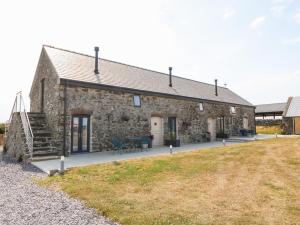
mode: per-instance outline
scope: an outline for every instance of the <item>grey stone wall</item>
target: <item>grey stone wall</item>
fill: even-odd
[[[8,154],[18,159],[19,160],[28,158],[28,154],[26,154],[26,152],[28,153],[28,149],[26,144],[25,141],[24,134],[22,126],[21,118],[19,113],[13,113],[11,123],[10,123],[7,135],[5,142],[6,149]]]
[[[236,106],[236,114],[230,114],[230,104],[203,101],[204,107],[203,113],[199,109],[198,101],[193,101],[189,99],[177,99],[169,97],[165,97],[120,91],[106,90],[68,86],[67,91],[67,119],[66,123],[67,139],[67,148],[70,152],[71,144],[71,123],[72,115],[81,114],[89,114],[91,117],[91,151],[103,151],[112,149],[111,140],[113,136],[124,138],[134,136],[147,136],[151,134],[151,116],[157,116],[162,117],[164,122],[164,134],[166,139],[168,135],[168,117],[173,116],[177,118],[177,123],[178,137],[183,143],[197,142],[201,141],[200,135],[208,131],[207,118],[225,117],[225,132],[230,135],[237,135],[243,127],[243,118],[247,117],[249,121],[249,129],[255,130],[254,107]],[[41,100],[41,80],[45,78],[45,88],[44,111],[46,115],[48,126],[52,133],[53,141],[52,145],[62,150],[63,142],[64,112],[64,86],[59,83],[59,79],[45,51],[43,49],[39,61],[30,96],[31,102],[31,112],[40,112]],[[142,107],[133,107],[133,94],[141,95]]]
[[[280,119],[263,119],[265,120],[258,119],[260,120],[256,120],[256,125],[259,126],[269,126],[282,125],[282,120]]]
[[[41,82],[44,78],[44,112],[46,115],[47,125],[52,134],[53,142],[53,146],[56,146],[60,151],[62,148],[62,142],[61,123],[60,119],[62,98],[59,95],[59,79],[52,64],[51,64],[48,56],[44,48],[41,53],[40,59],[37,68],[35,78],[34,78],[30,95],[30,112],[41,112]]]
[[[294,129],[293,118],[289,117],[283,117],[282,123],[283,125],[283,130],[285,134],[294,134]]]
[[[200,141],[199,136],[208,131],[207,119],[225,116],[225,132],[231,135],[237,135],[243,127],[243,118],[247,117],[249,121],[249,129],[255,129],[254,108],[242,106],[236,106],[236,114],[230,114],[230,107],[232,104],[204,102],[204,112],[199,111],[199,101],[186,100],[146,95],[140,95],[142,103],[141,107],[133,107],[133,98],[134,94],[120,91],[112,91],[96,89],[76,87],[67,87],[67,132],[68,136],[67,141],[67,148],[70,149],[71,137],[71,119],[73,114],[91,114],[91,132],[92,151],[103,151],[112,149],[111,138],[115,136],[123,138],[135,136],[147,136],[151,134],[151,116],[162,116],[164,123],[164,129],[165,137],[168,137],[168,117],[173,116],[177,117],[178,138],[185,143],[196,142]],[[60,96],[63,96],[63,86],[60,87]],[[123,119],[128,117],[128,121]],[[62,102],[61,107],[64,107]],[[62,114],[61,121],[63,121]]]

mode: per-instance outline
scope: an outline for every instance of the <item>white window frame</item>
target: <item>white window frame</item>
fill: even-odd
[[[235,106],[231,106],[230,109],[230,113],[232,114],[236,114],[236,107]]]
[[[199,105],[199,111],[202,112],[204,111],[204,107],[203,102],[199,102],[198,107]]]
[[[133,97],[133,101],[134,107],[141,107],[141,96],[139,95],[134,95]]]

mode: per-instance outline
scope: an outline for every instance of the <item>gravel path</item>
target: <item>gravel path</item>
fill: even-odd
[[[35,167],[28,165],[24,165],[16,163],[11,159],[5,157],[4,160],[0,161],[0,225],[74,225],[110,225],[114,224],[98,214],[97,214],[95,210],[86,208],[81,202],[70,198],[61,192],[56,192],[37,186],[32,180],[32,176],[45,176],[45,174],[38,171]]]

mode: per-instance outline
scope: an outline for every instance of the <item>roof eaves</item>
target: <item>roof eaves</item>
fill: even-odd
[[[94,83],[82,81],[68,79],[64,78],[60,78],[61,83],[65,83],[72,84],[88,88],[97,88],[113,90],[123,90],[133,92],[145,93],[152,94],[160,96],[163,96],[177,98],[192,99],[198,101],[205,101],[217,103],[223,103],[230,104],[238,106],[244,106],[254,108],[256,107],[250,103],[250,105],[236,103],[230,102],[219,101],[202,98],[195,98],[187,96],[177,95],[165,93],[143,90],[128,88],[124,87],[107,85]]]

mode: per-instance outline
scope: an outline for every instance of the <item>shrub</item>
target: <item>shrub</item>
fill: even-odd
[[[4,134],[5,132],[5,124],[4,123],[0,123],[0,134]]]

